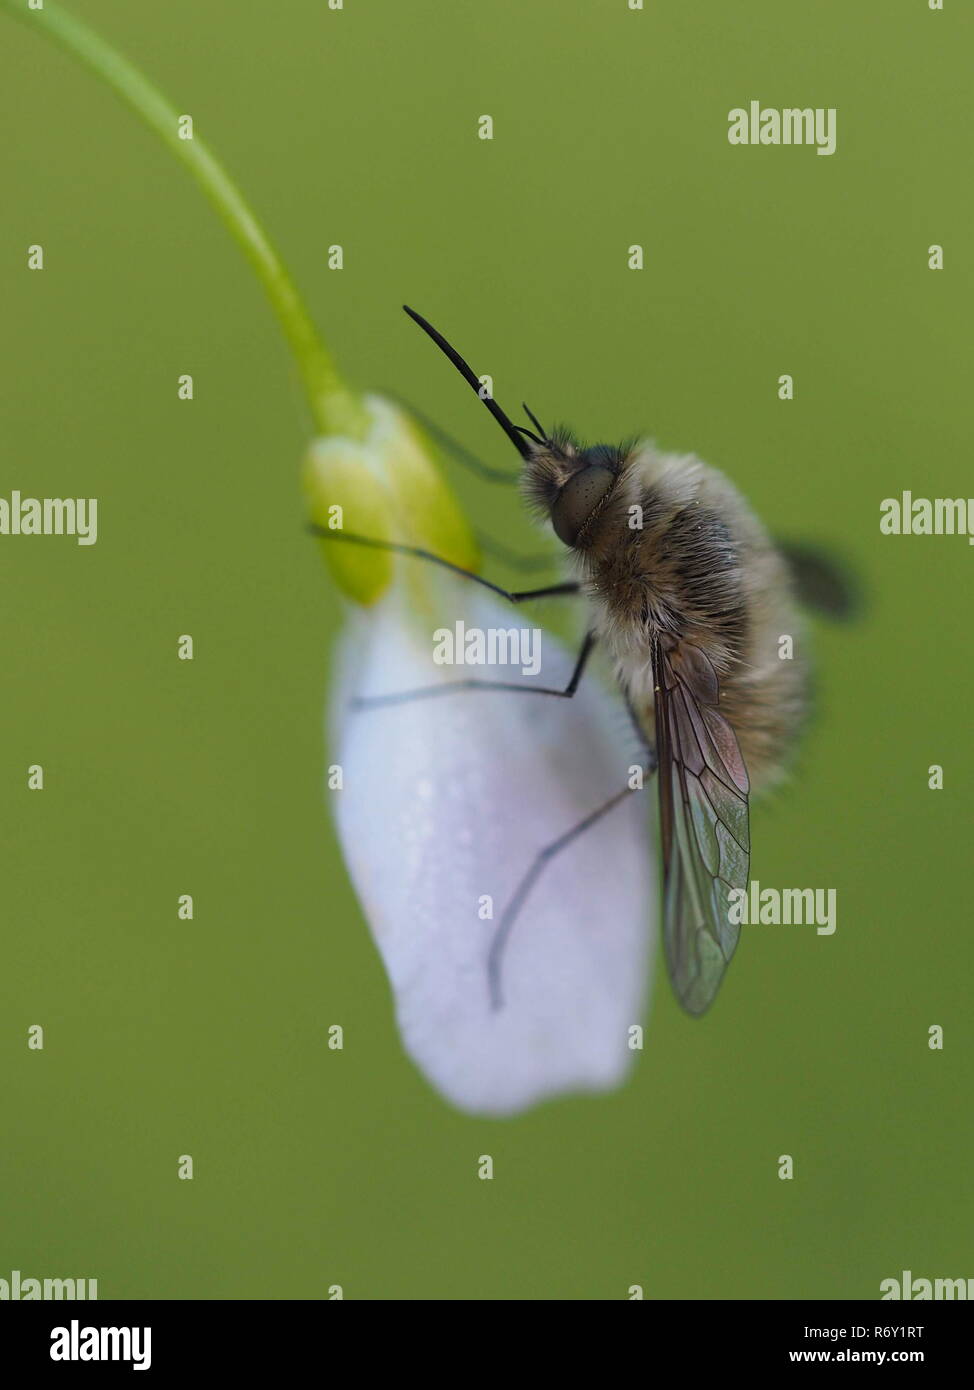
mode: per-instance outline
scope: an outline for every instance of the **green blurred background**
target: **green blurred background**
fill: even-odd
[[[402,1055],[383,972],[342,866],[322,793],[321,713],[341,604],[303,527],[297,468],[310,428],[292,364],[258,286],[188,175],[115,99],[60,51],[0,14],[3,218],[0,223],[1,492],[100,497],[99,542],[1,538],[3,875],[1,1275],[98,1277],[101,1296],[185,1298],[360,1298],[621,1298],[638,1282],[648,1298],[878,1297],[883,1277],[974,1275],[971,1075],[971,550],[963,538],[883,538],[878,505],[886,495],[967,496],[970,488],[970,10],[929,11],[925,0],[657,3],[632,13],[624,0],[345,0],[240,5],[231,0],[74,0],[73,9],[139,62],[220,153],[266,220],[350,378],[403,394],[493,462],[507,461],[504,440],[398,308],[413,302],[493,376],[499,399],[571,421],[589,440],[642,430],[725,468],[775,532],[827,541],[854,563],[871,595],[866,620],[847,628],[814,627],[820,709],[791,784],[754,812],[752,873],[765,884],[836,887],[837,934],[785,927],[747,930],[719,1005],[700,1023],[681,1014],[657,968],[643,1054],[619,1093],[551,1102],[513,1121],[478,1121],[453,1112]],[[767,106],[836,106],[838,149],[730,147],[726,113],[754,97]],[[463,474],[455,485],[484,525],[518,543],[531,535],[508,497]],[[26,246],[43,243],[47,268],[27,273]],[[26,791],[27,765],[45,766],[45,791]],[[174,659],[182,632],[196,638],[195,662]],[[194,894],[195,921],[177,921],[176,899]],[[176,400],[182,372],[195,376],[195,402]],[[326,1049],[329,1024],[345,1026],[345,1051]],[[26,1029],[44,1024],[46,1050],[28,1051]],[[476,1179],[479,1154],[494,1155],[495,1181]],[[780,374],[795,375],[796,400],[777,400]],[[946,269],[927,270],[929,244],[945,246]],[[927,790],[929,764],[944,764],[945,789]],[[626,269],[630,244],[645,246],[645,270]],[[327,270],[329,244],[345,247],[344,271]],[[176,1180],[182,1153],[194,1155],[195,1181]],[[795,1180],[778,1180],[781,1153],[795,1156]],[[944,1026],[944,1051],[927,1048],[929,1025]],[[483,113],[496,122],[492,143],[476,139]]]

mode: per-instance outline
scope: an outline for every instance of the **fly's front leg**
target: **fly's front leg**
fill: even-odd
[[[447,559],[423,548],[400,543],[377,539],[342,530],[333,530],[315,523],[308,523],[308,531],[322,539],[353,544],[420,559],[446,569],[453,573],[494,593],[513,604],[517,604],[539,598],[579,594],[581,585],[575,581],[568,581],[535,589],[510,591]]]

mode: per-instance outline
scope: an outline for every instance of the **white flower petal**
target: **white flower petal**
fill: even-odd
[[[376,609],[355,614],[345,639],[332,720],[345,787],[332,795],[346,861],[390,977],[404,1046],[431,1082],[459,1108],[477,1113],[510,1114],[556,1092],[609,1088],[621,1080],[630,1061],[629,1029],[642,1021],[656,911],[655,858],[648,807],[655,794],[652,778],[547,864],[521,911],[503,958],[503,1008],[491,1010],[486,965],[488,951],[504,908],[538,852],[627,785],[629,768],[640,757],[624,710],[588,672],[572,701],[502,692],[463,691],[360,712],[348,710],[348,697],[408,690],[469,676],[522,680],[519,667],[440,667],[432,663],[432,628],[409,614],[398,586]],[[450,581],[438,610],[485,629],[534,624],[528,615]],[[573,659],[548,635],[538,684],[565,685]],[[493,920],[480,920],[479,903],[488,893],[493,899]]]

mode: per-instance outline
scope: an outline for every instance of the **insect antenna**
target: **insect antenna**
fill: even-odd
[[[436,344],[452,363],[471,387],[507,435],[523,459],[528,460],[532,455],[532,450],[520,436],[525,431],[514,425],[507,415],[491,396],[482,395],[482,383],[464,359],[428,321],[405,304],[404,310]]]
[[[522,407],[541,437],[538,442],[546,445],[549,441],[549,437],[543,426],[535,415],[527,405],[526,403],[522,402]]]
[[[513,427],[520,434],[530,439],[542,447],[546,443],[544,439],[540,438],[531,430],[524,426],[516,425]]]

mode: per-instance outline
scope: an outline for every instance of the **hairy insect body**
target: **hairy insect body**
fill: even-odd
[[[655,632],[670,651],[687,642],[706,654],[719,680],[719,711],[735,730],[753,790],[771,785],[782,771],[802,722],[806,701],[807,669],[801,654],[800,627],[787,566],[745,501],[724,476],[691,455],[663,454],[647,443],[605,452],[603,465],[616,474],[602,501],[576,538],[573,550],[594,611],[593,629],[615,662],[618,677],[650,741],[655,739],[651,640]],[[562,435],[553,442],[562,459],[532,460],[535,478],[528,488],[535,501],[545,500],[545,483],[576,463],[591,470],[593,450],[581,451]],[[792,654],[783,656],[782,637],[792,637]]]

